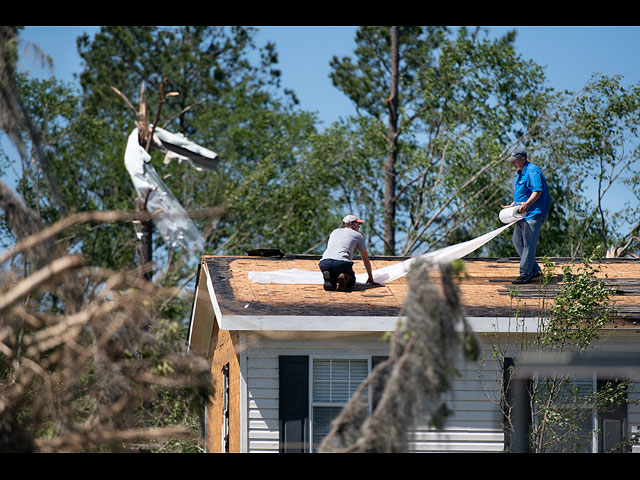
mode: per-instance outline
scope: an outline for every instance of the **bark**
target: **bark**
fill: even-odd
[[[389,123],[388,126],[387,149],[387,155],[384,168],[385,184],[384,209],[384,247],[386,255],[395,255],[395,208],[396,200],[395,196],[396,180],[395,166],[397,155],[398,123],[398,75],[399,67],[398,26],[393,26],[391,30],[391,67],[390,94],[387,99]]]

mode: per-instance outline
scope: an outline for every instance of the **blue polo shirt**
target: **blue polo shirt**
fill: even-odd
[[[547,217],[550,204],[550,196],[545,177],[539,167],[527,161],[524,166],[522,171],[517,172],[514,184],[514,201],[516,205],[520,203],[525,203],[534,191],[541,191],[542,195],[528,208],[525,218],[528,219]]]

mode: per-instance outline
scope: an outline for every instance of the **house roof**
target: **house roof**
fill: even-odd
[[[402,303],[410,285],[406,276],[388,283],[374,286],[357,284],[351,292],[326,292],[321,285],[261,284],[249,280],[249,272],[294,269],[317,271],[319,257],[295,255],[280,257],[230,256],[203,256],[192,317],[192,337],[203,321],[208,325],[205,332],[210,328],[209,320],[202,320],[203,316],[212,315],[222,330],[392,331],[402,313]],[[538,284],[514,286],[510,281],[518,276],[519,260],[515,258],[465,258],[464,263],[466,276],[459,279],[461,300],[467,319],[475,330],[494,331],[497,321],[512,321],[517,307],[521,321],[537,320],[541,306],[541,295]],[[598,266],[600,270],[598,277],[606,278],[606,284],[619,289],[613,299],[623,317],[612,327],[619,328],[638,328],[636,324],[640,317],[640,260],[624,259],[604,259]],[[557,277],[546,289],[547,297],[552,299],[562,283],[563,265],[570,262],[566,259],[552,259]],[[398,257],[371,257],[372,268],[376,270],[403,260]],[[353,267],[356,273],[365,272],[362,260],[356,259]],[[434,271],[430,278],[436,285],[441,283],[439,272]]]

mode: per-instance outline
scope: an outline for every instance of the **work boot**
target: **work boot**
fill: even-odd
[[[323,271],[323,276],[324,282],[323,286],[324,290],[329,291],[335,291],[336,289],[336,285],[333,281],[332,283],[331,277],[329,271]]]
[[[349,275],[343,273],[339,275],[338,280],[338,288],[337,286],[338,291],[351,292],[354,281],[353,283],[353,276]]]
[[[530,282],[531,280],[531,278],[524,276],[520,276],[511,282],[513,283],[511,284],[526,284]]]

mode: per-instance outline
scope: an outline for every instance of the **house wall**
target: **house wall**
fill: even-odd
[[[279,401],[278,390],[279,386],[278,363],[279,355],[306,355],[313,356],[324,355],[334,357],[360,355],[388,355],[387,345],[379,340],[379,335],[363,335],[359,336],[322,334],[318,335],[309,334],[305,340],[296,335],[296,340],[291,340],[291,331],[284,337],[275,336],[258,338],[250,335],[246,343],[253,346],[246,351],[247,425],[247,452],[267,453],[279,451],[279,414],[278,409]]]
[[[627,416],[626,435],[630,437],[640,430],[640,365],[630,367],[621,367],[618,371],[617,367],[600,367],[581,369],[576,373],[583,377],[590,377],[605,380],[609,378],[626,378],[632,381],[627,397]],[[599,340],[593,342],[585,353],[606,354],[615,354],[612,358],[622,359],[627,355],[636,358],[640,347],[640,330],[626,329],[611,329],[602,331]],[[480,337],[482,343],[485,347],[484,352],[485,358],[490,358],[492,349],[497,346],[508,356],[514,356],[514,339],[506,334],[497,335],[493,334],[486,335]],[[632,453],[640,453],[640,446],[632,446]],[[498,391],[493,392],[494,399],[498,397]],[[520,342],[526,342],[520,334]],[[486,368],[479,369],[487,372],[491,369]],[[567,375],[572,375],[568,370]],[[488,387],[489,383],[483,382]]]
[[[423,421],[413,434],[413,440],[410,447],[413,452],[500,452],[504,450],[504,435],[501,429],[500,389],[498,380],[502,374],[502,370],[496,370],[495,362],[489,361],[473,362],[465,359],[460,351],[454,357],[454,367],[458,373],[452,380],[450,391],[442,397],[451,413],[441,431],[427,426],[428,418]],[[482,355],[488,359],[491,355],[491,351],[483,351]]]
[[[290,331],[287,338],[277,338],[268,336],[247,338],[245,377],[246,381],[246,443],[241,451],[266,453],[279,451],[278,384],[278,359],[280,355],[292,355],[325,356],[338,358],[361,355],[380,356],[388,355],[388,344],[377,335],[369,334],[332,336],[327,334],[308,334],[302,339],[298,333],[292,339]],[[500,392],[500,378],[503,370],[492,360],[491,343],[481,338],[483,360],[477,363],[465,360],[460,352],[456,355],[454,366],[460,374],[453,379],[451,391],[444,398],[452,414],[443,430],[439,431],[427,426],[426,420],[412,432],[411,451],[418,452],[501,452],[504,448],[504,436],[501,429]],[[611,335],[597,347],[607,351],[637,353],[638,334],[630,336],[624,333]],[[631,402],[628,406],[628,432],[640,428],[640,383],[635,383],[629,398]]]
[[[237,332],[219,330],[216,322],[213,329],[209,356],[211,360],[211,370],[214,391],[206,410],[207,433],[206,438],[206,451],[212,453],[220,453],[224,451],[223,428],[223,415],[224,403],[223,399],[224,382],[223,367],[228,364],[229,370],[229,452],[236,453],[241,452],[241,420],[243,411],[241,407],[242,385],[242,378],[237,345],[239,336]]]
[[[388,343],[376,334],[364,334],[356,336],[343,335],[332,337],[325,334],[296,340],[262,338],[258,342],[250,340],[246,343],[253,345],[246,352],[247,438],[246,452],[279,452],[278,383],[278,359],[280,355],[294,355],[325,356],[338,358],[362,355],[381,356],[388,355]],[[426,422],[414,431],[411,449],[417,452],[433,452],[454,451],[458,452],[503,451],[503,435],[499,427],[500,408],[490,400],[484,390],[486,386],[480,381],[475,363],[465,362],[460,354],[455,365],[462,375],[453,381],[454,392],[448,399],[448,405],[453,411],[453,416],[448,420],[446,428],[439,432],[426,426]],[[483,366],[488,369],[484,375],[495,380],[494,366]]]

